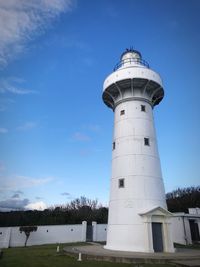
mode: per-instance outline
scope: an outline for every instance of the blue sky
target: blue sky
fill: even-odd
[[[103,81],[112,71],[122,52],[131,46],[140,51],[150,67],[160,74],[164,82],[165,96],[162,102],[154,110],[156,129],[166,192],[182,187],[199,185],[200,161],[199,151],[200,119],[199,101],[200,95],[200,55],[199,51],[200,45],[200,2],[196,0],[170,0],[166,1],[156,0],[98,0],[94,1],[90,0],[28,0],[0,0],[0,160],[0,206],[2,210],[21,208],[43,208],[50,205],[63,204],[82,195],[107,205],[109,196],[109,180],[111,172],[111,153],[113,114],[103,103],[101,98]]]

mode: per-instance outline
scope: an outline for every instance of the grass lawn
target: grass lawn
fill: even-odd
[[[169,267],[173,265],[169,265],[153,264],[154,265],[146,264],[139,264],[111,263],[107,262],[89,261],[83,261],[79,262],[74,258],[66,255],[62,252],[62,248],[67,246],[70,244],[64,244],[60,245],[60,253],[56,253],[56,244],[51,245],[47,245],[37,246],[15,248],[3,249],[3,255],[0,261],[0,266],[3,267],[77,267],[81,266],[86,267],[130,267],[128,266],[135,267],[133,266],[142,267]]]
[[[178,243],[174,243],[175,248],[184,248],[195,249],[199,249],[200,251],[200,244],[196,244],[184,245]]]

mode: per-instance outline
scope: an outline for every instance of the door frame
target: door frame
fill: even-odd
[[[138,214],[142,216],[144,225],[144,243],[146,252],[150,252],[154,253],[153,243],[152,224],[153,222],[162,224],[162,232],[163,248],[163,252],[174,252],[175,250],[173,244],[173,242],[171,230],[171,218],[174,215],[167,210],[161,207],[157,207],[155,208],[150,210],[143,213]]]

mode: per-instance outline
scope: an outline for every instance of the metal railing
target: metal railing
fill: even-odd
[[[114,71],[115,71],[121,67],[123,67],[125,64],[128,65],[127,63],[134,63],[138,65],[142,65],[148,68],[149,68],[149,64],[144,60],[142,59],[132,58],[128,58],[123,60],[122,60],[116,64],[115,68],[114,66]]]

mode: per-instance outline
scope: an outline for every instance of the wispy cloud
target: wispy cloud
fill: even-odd
[[[0,128],[0,134],[4,134],[8,132],[8,129],[6,128]]]
[[[70,196],[70,193],[66,192],[61,193],[62,196]]]
[[[72,137],[72,138],[74,141],[78,141],[85,142],[90,141],[91,138],[87,135],[83,133],[79,132],[75,132]]]
[[[89,124],[88,127],[89,130],[93,132],[100,132],[101,130],[101,126],[97,124]]]
[[[70,193],[66,192],[61,193],[62,197],[63,196],[67,199],[73,199],[73,197]]]
[[[40,200],[44,198],[40,197],[37,197],[39,196],[35,197],[35,199]]]
[[[16,192],[21,192],[21,189],[25,188],[29,188],[43,185],[48,183],[52,181],[53,179],[52,177],[40,178],[35,178],[23,176],[19,176],[15,175],[14,176],[6,177],[0,176],[0,191],[4,192],[5,191],[15,191],[15,193],[16,194],[21,194]]]
[[[24,194],[21,190],[17,190],[13,192],[16,194],[23,195]]]
[[[24,95],[36,93],[36,91],[31,90],[23,88],[22,85],[22,84],[26,82],[22,79],[17,77],[6,77],[8,78],[4,78],[0,79],[0,93],[3,94],[7,93],[20,95]]]
[[[37,123],[32,121],[33,122],[29,121],[31,122],[27,122],[22,125],[18,126],[16,129],[19,131],[27,131],[37,127]]]
[[[44,32],[48,25],[57,17],[63,12],[71,10],[75,1],[76,0],[27,0],[0,0],[0,34],[1,38],[0,47],[0,66],[6,66],[11,59],[15,57],[26,49],[27,43],[30,42],[33,37]]]

